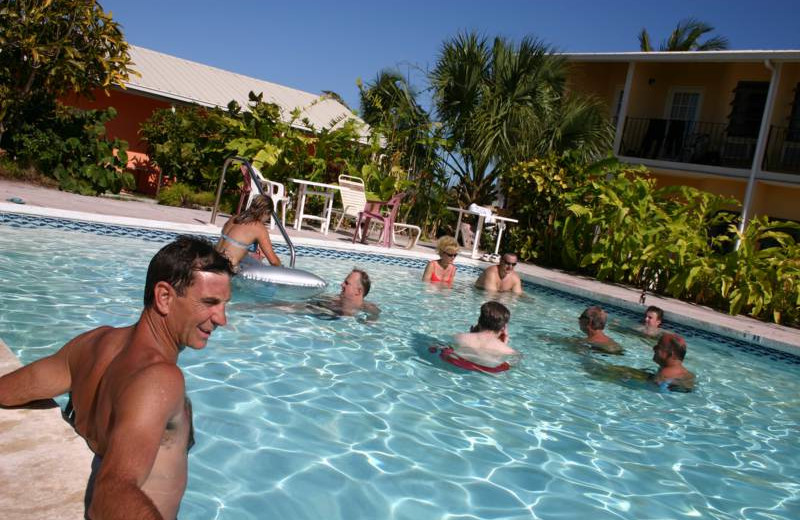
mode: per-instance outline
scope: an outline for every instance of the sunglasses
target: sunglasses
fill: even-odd
[[[455,253],[443,252],[443,255],[445,255],[452,258],[458,257],[457,256],[458,253]]]
[[[507,266],[514,267],[517,265],[517,262],[508,262],[503,260],[502,263]]]

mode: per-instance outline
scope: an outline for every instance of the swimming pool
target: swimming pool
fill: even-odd
[[[635,317],[619,309],[608,309],[613,319],[609,334],[628,348],[621,359],[586,354],[571,347],[580,311],[590,302],[536,287],[525,287],[532,298],[504,300],[511,310],[510,341],[525,357],[522,366],[496,377],[453,370],[430,362],[425,347],[473,324],[485,295],[468,287],[475,275],[460,267],[453,290],[437,290],[418,282],[422,266],[419,261],[301,248],[298,265],[333,282],[332,291],[355,264],[367,269],[374,281],[370,298],[384,310],[376,325],[352,319],[326,320],[300,314],[287,315],[259,302],[234,298],[229,311],[229,326],[216,332],[205,351],[185,351],[180,360],[194,404],[198,443],[190,458],[190,482],[181,510],[181,519],[310,518],[574,518],[589,515],[593,518],[798,518],[800,490],[800,398],[797,391],[800,360],[784,353],[673,326],[688,339],[687,367],[698,374],[698,390],[691,394],[658,393],[643,385],[619,380],[609,363],[652,368],[650,342],[627,330]],[[0,214],[0,335],[26,364],[58,348],[66,340],[94,325],[127,325],[138,317],[145,270],[150,257],[172,234]]]

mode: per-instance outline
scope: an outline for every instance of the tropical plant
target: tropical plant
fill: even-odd
[[[67,93],[90,95],[95,88],[108,88],[113,85],[122,85],[132,72],[127,44],[117,23],[94,0],[5,0],[0,11],[0,143],[2,146],[5,133],[32,121],[19,117],[29,104],[36,105],[47,100],[53,100]]]
[[[680,21],[670,35],[660,45],[658,50],[670,52],[677,51],[706,51],[725,50],[729,48],[729,42],[727,38],[720,36],[714,36],[701,43],[700,39],[706,34],[714,31],[714,27],[706,23],[693,18],[687,18]],[[652,46],[649,34],[644,27],[638,35],[641,52],[651,52],[655,50]]]
[[[524,38],[518,45],[499,37],[490,44],[487,39],[474,33],[460,35],[445,42],[430,78],[435,106],[449,142],[446,152],[447,164],[457,179],[456,186],[461,203],[490,203],[494,197],[497,179],[519,161],[551,152],[559,153],[574,147],[587,158],[605,154],[610,144],[611,133],[601,104],[592,100],[584,100],[578,93],[566,94],[565,84],[566,68],[565,58],[556,54],[545,44],[532,38]]]
[[[21,125],[8,141],[8,151],[16,156],[21,165],[33,165],[41,172],[56,179],[62,190],[91,195],[107,192],[117,193],[123,188],[131,188],[134,184],[132,176],[124,170],[127,163],[127,142],[119,139],[108,140],[104,124],[117,115],[115,109],[95,110],[83,110],[58,104],[46,111],[47,117],[42,116],[34,122]]]
[[[361,116],[370,126],[375,137],[372,152],[375,159],[363,167],[362,175],[370,188],[377,184],[376,192],[383,198],[388,198],[394,193],[401,190],[407,192],[402,211],[402,220],[418,223],[426,236],[435,236],[441,220],[449,217],[447,210],[447,179],[444,173],[440,150],[444,142],[441,125],[432,122],[429,115],[419,103],[417,99],[418,94],[397,71],[385,70],[380,72],[374,81],[366,84],[358,82],[361,99]]]

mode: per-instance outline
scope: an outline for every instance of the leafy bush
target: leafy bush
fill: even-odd
[[[215,192],[204,191],[198,192],[189,185],[182,183],[175,183],[160,190],[157,199],[160,204],[177,207],[198,208],[211,208],[214,204],[216,196]],[[229,196],[221,198],[219,210],[228,213],[232,212],[235,208],[238,201],[238,197]]]
[[[178,207],[191,207],[194,194],[193,190],[189,185],[182,183],[175,183],[167,187],[163,188],[159,191],[157,199],[160,204]]]
[[[106,192],[118,193],[122,188],[134,187],[133,177],[124,170],[127,163],[127,142],[119,139],[110,140],[106,138],[105,123],[116,116],[116,112],[112,107],[105,110],[82,110],[57,104],[50,113],[45,113],[39,118],[23,125],[9,139],[9,153],[15,155],[22,166],[33,165],[41,172],[56,179],[61,189],[82,194],[93,195]]]
[[[800,235],[800,225],[755,218],[741,235],[734,226],[735,214],[723,210],[735,206],[735,200],[683,186],[658,189],[643,169],[633,169],[606,162],[601,165],[586,166],[574,161],[568,154],[529,161],[517,165],[511,178],[507,180],[510,206],[521,223],[512,229],[509,243],[525,259],[534,259],[539,263],[579,272],[604,280],[636,286],[649,291],[715,307],[733,314],[745,313],[754,317],[800,327],[800,247],[795,237]],[[738,250],[730,246],[737,238],[740,244]],[[714,234],[717,229],[728,229],[728,233]]]

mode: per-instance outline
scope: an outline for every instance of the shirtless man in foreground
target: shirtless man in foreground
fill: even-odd
[[[513,271],[518,262],[518,258],[516,254],[512,253],[505,253],[497,266],[490,266],[480,275],[475,284],[476,288],[499,292],[512,292],[520,295],[523,291],[520,277]]]
[[[0,406],[17,406],[71,392],[75,429],[85,440],[100,462],[87,515],[92,519],[175,519],[187,482],[188,450],[192,428],[190,406],[185,396],[184,376],[177,366],[178,355],[184,347],[203,349],[215,328],[226,323],[225,307],[230,298],[231,263],[206,241],[189,237],[181,237],[160,250],[149,263],[144,294],[144,309],[137,324],[121,328],[104,326],[79,335],[54,354],[30,364],[0,378]]]

